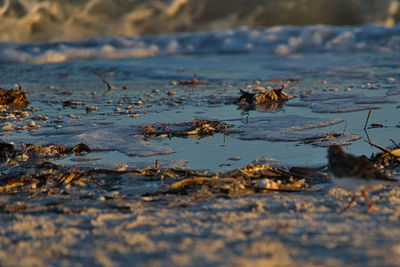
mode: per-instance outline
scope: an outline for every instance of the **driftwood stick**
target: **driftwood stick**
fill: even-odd
[[[390,138],[389,140],[393,143],[396,148],[399,148],[398,144],[392,139]]]
[[[368,123],[372,110],[369,110],[369,111],[366,121],[364,128],[364,131],[367,127]]]
[[[369,141],[364,139],[364,141],[371,145],[372,146],[373,146],[389,154],[395,158],[399,161],[400,161],[400,160],[397,155],[396,155],[390,151],[390,150],[386,148],[373,143]]]
[[[108,90],[112,90],[112,87],[108,81],[99,73],[92,68],[91,67],[92,72],[101,79],[102,82],[107,85]]]
[[[342,136],[344,134],[347,128],[347,122],[346,120],[344,128],[342,132]]]

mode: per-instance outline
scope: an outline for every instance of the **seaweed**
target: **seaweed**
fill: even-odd
[[[396,168],[400,165],[400,149],[396,143],[392,140],[391,141],[395,144],[395,148],[393,150],[391,149],[386,148],[373,143],[370,141],[365,140],[367,143],[381,150],[382,152],[375,154],[371,155],[370,161],[375,164],[378,164],[382,166],[386,169],[392,170]]]
[[[37,161],[43,161],[51,159],[58,159],[63,158],[70,154],[73,154],[77,156],[81,156],[91,152],[91,149],[86,145],[82,143],[77,144],[73,147],[66,147],[63,145],[51,144],[37,145],[29,143],[23,144],[17,149],[13,144],[9,144],[2,141],[0,141],[0,162],[12,162],[15,164],[16,162]]]
[[[269,165],[258,165],[250,164],[243,168],[231,171],[216,173],[207,171],[170,168],[159,168],[157,163],[152,167],[123,170],[95,169],[78,169],[47,162],[40,163],[34,162],[23,162],[19,165],[14,167],[12,172],[2,175],[0,182],[0,192],[15,193],[50,194],[61,192],[68,195],[75,188],[79,191],[81,187],[87,188],[93,184],[107,191],[115,191],[115,187],[125,174],[132,174],[140,178],[144,182],[157,182],[159,186],[157,191],[144,194],[144,199],[151,199],[171,194],[176,195],[189,195],[198,201],[211,198],[220,197],[229,198],[236,195],[260,193],[275,191],[290,192],[307,190],[312,185],[325,181],[325,177],[321,177],[321,173],[311,172],[287,171],[281,168],[274,168]]]
[[[196,72],[193,76],[193,78],[185,81],[181,81],[179,80],[176,82],[180,85],[188,85],[193,86],[204,85],[208,86],[209,84],[209,82],[204,81],[200,81],[197,77],[197,76]]]
[[[196,120],[177,124],[169,124],[157,122],[155,124],[139,126],[140,131],[145,137],[145,139],[149,139],[158,136],[166,137],[170,138],[175,137],[184,137],[182,138],[194,137],[199,139],[212,136],[217,133],[222,133],[225,135],[229,134],[228,130],[230,126],[225,123],[221,121],[215,120]]]
[[[311,184],[315,184],[319,182],[326,182],[326,176],[321,173],[309,172],[305,175],[297,173],[292,173],[279,168],[274,168],[269,165],[258,165],[250,164],[243,168],[212,175],[213,176],[193,176],[181,179],[162,189],[157,193],[186,195],[188,194],[207,195],[232,196],[238,194],[243,194],[260,193],[274,191],[280,191],[289,192],[307,190]]]
[[[19,86],[18,89],[10,89],[8,90],[1,87],[0,88],[0,105],[4,105],[11,108],[24,108],[28,106],[29,102],[26,96],[25,92],[20,90]]]
[[[293,96],[289,95],[283,91],[285,87],[283,84],[280,88],[276,88],[271,90],[267,92],[257,92],[253,93],[240,89],[241,95],[237,100],[237,104],[241,109],[248,110],[255,110],[253,109],[262,110],[269,110],[274,111],[282,108],[285,103],[289,100],[293,98]]]

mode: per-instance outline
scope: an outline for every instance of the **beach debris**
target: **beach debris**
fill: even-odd
[[[383,124],[377,123],[371,123],[369,127],[370,128],[382,128],[385,126]]]
[[[11,108],[24,108],[28,106],[29,102],[24,91],[22,91],[20,86],[19,86],[15,89],[10,89],[8,90],[1,87],[0,88],[0,105],[4,105]]]
[[[7,160],[10,156],[11,155],[16,152],[15,148],[13,144],[6,143],[0,140],[0,162]]]
[[[237,105],[242,109],[247,110],[251,110],[255,109],[260,110],[271,110],[273,111],[282,108],[285,102],[293,98],[294,97],[282,91],[286,88],[283,84],[280,88],[276,88],[271,90],[267,92],[263,92],[257,89],[256,92],[251,92],[241,89],[240,88],[241,96],[237,100]]]
[[[320,179],[321,173],[318,173],[318,176],[311,176],[309,177],[295,173],[291,173],[280,168],[274,168],[267,164],[263,165],[258,165],[250,164],[245,167],[231,171],[214,174],[210,174],[210,176],[197,176],[184,178],[177,182],[172,183],[166,188],[161,189],[160,193],[187,194],[193,194],[220,195],[229,196],[237,194],[247,193],[259,193],[273,191],[299,191],[309,189],[308,179],[314,184],[319,178],[321,182],[326,182],[326,176]],[[311,175],[315,174],[310,172]]]
[[[75,154],[77,156],[79,156],[86,155],[86,154],[91,152],[91,150],[87,145],[83,143],[80,143],[78,144],[72,148],[71,152]]]
[[[391,170],[397,168],[400,164],[400,149],[397,143],[395,143],[393,139],[391,142],[395,144],[395,148],[393,149],[386,148],[373,143],[369,140],[363,140],[366,142],[372,146],[373,146],[381,150],[382,152],[376,154],[372,154],[370,160],[372,163],[381,165],[383,168]]]
[[[100,78],[103,83],[107,86],[108,91],[113,90],[116,88],[110,84],[103,76],[92,68],[91,69],[91,70],[94,74]]]
[[[86,144],[80,143],[71,148],[61,145],[52,144],[36,145],[28,143],[24,144],[17,148],[12,144],[6,143],[0,140],[0,162],[12,162],[14,165],[16,162],[37,161],[43,161],[51,159],[58,159],[63,158],[70,154],[74,154],[77,156],[81,156],[91,152],[90,148]]]
[[[146,139],[152,138],[158,136],[171,138],[172,137],[184,137],[182,138],[193,137],[198,138],[198,139],[212,136],[217,133],[229,134],[229,125],[221,121],[215,120],[207,120],[195,119],[195,120],[188,122],[173,124],[169,124],[157,122],[155,124],[139,126],[140,131],[144,135]]]
[[[366,121],[364,127],[364,129],[365,131],[368,125],[368,123],[372,110],[369,110]]]
[[[271,82],[281,83],[285,81],[290,82],[299,82],[302,80],[299,78],[287,78],[281,79],[283,78],[273,77],[275,78],[271,78],[266,81]]]
[[[208,86],[209,84],[209,82],[204,81],[200,81],[198,78],[196,72],[193,76],[193,78],[185,81],[181,81],[179,80],[178,79],[177,84],[182,85],[188,85],[193,86],[204,85]]]
[[[71,167],[57,164],[46,161],[42,162],[30,161],[15,165],[12,170],[3,175],[0,181],[0,192],[15,193],[50,194],[61,193],[65,195],[75,193],[87,194],[88,190],[93,187],[101,189],[102,194],[119,194],[120,180],[129,177],[134,177],[145,183],[155,183],[151,190],[144,192],[142,196],[144,201],[159,201],[171,195],[187,195],[195,201],[199,201],[221,197],[231,197],[242,194],[264,193],[273,191],[284,192],[295,192],[307,190],[316,184],[326,182],[326,175],[313,169],[301,170],[292,169],[288,171],[280,167],[272,167],[267,164],[262,165],[250,164],[245,167],[234,170],[215,173],[205,170],[193,170],[182,168],[172,168],[162,167],[156,162],[153,167],[114,170],[97,168],[92,169],[85,167]],[[19,153],[15,148],[5,144],[4,152],[8,150],[12,153]],[[30,147],[31,151],[37,148]]]
[[[85,102],[77,100],[65,100],[67,101],[63,101],[62,104],[63,108],[68,107],[74,108],[78,108],[82,106],[85,106],[86,104]]]
[[[66,186],[77,185],[84,186],[91,182],[98,184],[90,174],[86,172],[70,171],[48,163],[43,163],[29,168],[35,168],[35,174],[28,171],[24,173],[16,175],[5,175],[0,181],[0,192],[16,193],[21,192],[34,192],[40,189],[47,188],[46,192],[50,189],[58,191],[57,188],[61,189]]]

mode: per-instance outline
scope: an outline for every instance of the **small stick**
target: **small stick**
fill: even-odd
[[[394,144],[396,148],[399,148],[398,144],[392,139],[390,138],[389,140]]]
[[[102,82],[107,85],[108,90],[112,90],[112,87],[108,81],[99,73],[92,68],[91,67],[92,72],[101,79]]]
[[[400,161],[400,160],[397,155],[396,155],[391,151],[388,149],[381,146],[375,144],[371,142],[364,139],[364,141],[377,148],[389,154],[394,157],[397,161]]]
[[[347,128],[347,122],[346,120],[344,128],[342,132],[342,136],[344,134]]]
[[[366,128],[365,130],[364,128],[364,132],[365,132],[369,143],[372,143],[372,141],[371,141]]]
[[[364,128],[364,131],[367,127],[368,123],[372,110],[369,110],[369,111],[366,121]]]

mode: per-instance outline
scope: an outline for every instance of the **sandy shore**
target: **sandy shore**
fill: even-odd
[[[371,139],[374,143],[386,147],[391,139],[398,143],[398,103],[400,99],[397,79],[400,68],[397,52],[387,54],[356,54],[349,59],[349,54],[322,54],[299,57],[280,57],[248,54],[157,57],[130,60],[69,62],[57,64],[1,66],[2,80],[25,81],[22,88],[27,88],[30,103],[27,111],[2,114],[3,162],[0,183],[0,266],[300,266],[400,266],[400,185],[376,189],[369,194],[378,209],[366,215],[367,206],[361,196],[357,205],[344,213],[339,212],[352,197],[351,193],[335,187],[325,179],[313,180],[310,169],[326,164],[326,148],[317,145],[334,137],[354,134],[347,152],[357,155],[370,155],[377,152],[376,148],[368,146],[363,139]],[[286,104],[283,110],[252,110],[246,114],[232,99],[238,98],[239,88],[262,86],[280,89],[284,81],[297,97]],[[191,122],[199,117],[210,118],[233,125],[231,134],[227,137],[224,128],[212,138],[190,138],[177,134],[183,123]],[[310,171],[304,176],[264,167],[270,162],[277,164],[281,161],[289,163],[281,166],[299,166]],[[196,190],[165,191],[161,189],[185,178],[193,178],[191,185]],[[177,82],[194,78],[193,73],[201,73],[200,80],[210,82],[210,86],[193,87]],[[262,193],[254,188],[261,185],[266,189],[272,180],[281,186],[292,185],[298,182],[298,186]],[[92,67],[105,75],[117,90],[106,90],[104,84],[91,72]],[[174,161],[187,163],[186,170],[180,169],[168,177],[157,171],[166,168],[178,168]],[[380,127],[368,127],[368,137],[363,129],[369,109],[374,109],[369,123],[381,123]],[[242,166],[256,161],[266,165],[258,172]],[[191,176],[186,173],[207,169],[226,174],[218,177],[200,171]],[[164,137],[148,139],[160,129],[168,130]],[[141,165],[152,168],[150,176],[138,169]],[[185,73],[177,72],[177,66],[188,66]],[[203,185],[207,183],[217,184],[217,189]],[[92,152],[84,151],[82,145],[88,145]],[[397,161],[387,167],[396,170]],[[278,76],[285,79],[262,80]]]
[[[321,184],[307,191],[263,193],[230,197],[212,196],[202,200],[194,195],[161,195],[150,197],[137,196],[147,190],[153,190],[151,181],[140,188],[134,186],[137,177],[127,176],[107,190],[95,186],[91,187],[68,186],[62,190],[51,192],[0,194],[0,266],[7,266],[216,266],[387,266],[399,266],[400,258],[400,186],[383,187],[370,193],[371,200],[375,202],[377,209],[371,214],[365,214],[366,206],[360,197],[358,204],[345,213],[338,212],[350,198],[351,194],[328,183]]]

